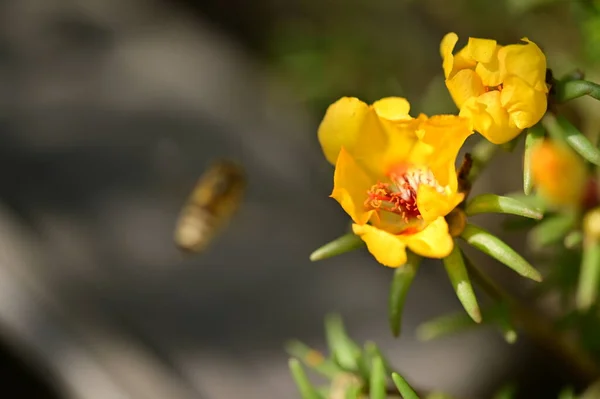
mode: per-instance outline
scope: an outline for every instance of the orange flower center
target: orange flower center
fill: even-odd
[[[492,91],[502,91],[503,87],[503,85],[502,83],[497,86],[487,86],[485,87],[485,91],[486,93]]]
[[[443,194],[444,190],[439,184],[430,170],[411,168],[400,174],[394,173],[389,174],[390,182],[379,182],[371,187],[367,192],[367,198],[364,204],[367,209],[372,210],[390,212],[401,216],[405,223],[409,223],[416,219],[421,219],[421,214],[417,205],[417,197],[418,187],[422,184],[430,185]]]

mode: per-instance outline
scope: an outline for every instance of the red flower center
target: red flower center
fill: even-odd
[[[393,172],[389,174],[390,182],[379,182],[371,187],[367,192],[367,198],[364,204],[367,209],[372,210],[390,212],[401,216],[404,222],[408,223],[413,220],[422,218],[417,205],[417,194],[419,185],[426,184],[437,189],[440,193],[445,191],[438,183],[430,170],[416,169],[409,169],[400,174]]]

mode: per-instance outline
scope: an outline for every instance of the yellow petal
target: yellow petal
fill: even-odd
[[[407,259],[406,250],[406,245],[398,235],[394,235],[370,225],[365,224],[361,225],[357,224],[353,224],[353,232],[360,237],[366,244],[369,251],[375,258],[381,264],[388,267],[398,267],[404,265]]]
[[[484,86],[492,87],[496,87],[502,83],[502,75],[498,58],[498,50],[502,47],[497,45],[496,45],[491,57],[489,61],[481,61],[476,65],[475,71],[480,77]]]
[[[491,91],[468,101],[461,109],[459,115],[472,119],[474,129],[484,136],[491,142],[495,144],[502,144],[511,140],[523,130],[510,123],[509,114],[502,105],[499,91]]]
[[[333,104],[329,106],[318,130],[318,138],[325,156],[329,162],[335,165],[337,157],[343,145],[348,151],[352,151],[360,134],[366,116],[370,111],[368,105],[356,98],[348,97],[343,97]]]
[[[414,119],[405,119],[393,121],[381,118],[374,120],[371,118],[366,118],[363,132],[358,139],[355,147],[353,151],[353,155],[355,159],[363,168],[367,172],[371,175],[374,180],[380,180],[389,170],[394,165],[407,161],[410,154],[414,147],[419,141],[415,132],[419,122]]]
[[[458,40],[458,36],[454,32],[450,32],[444,36],[440,44],[440,53],[443,60],[443,67],[444,73],[446,78],[449,78],[453,69],[454,63],[454,58],[452,53],[456,44]]]
[[[439,217],[425,228],[425,229],[417,233],[409,235],[405,235],[403,238],[410,250],[419,255],[431,258],[443,258],[447,256],[452,252],[454,244],[453,240],[449,233],[447,223],[443,217]]]
[[[495,54],[497,44],[495,40],[487,39],[473,38],[469,38],[468,44],[467,46],[469,54],[475,61],[480,62],[486,63],[490,62],[492,58]]]
[[[500,65],[504,78],[513,75],[519,77],[536,90],[547,93],[548,89],[545,82],[546,68],[546,57],[538,46],[534,43],[526,39],[522,39],[528,44],[517,44],[505,46],[499,50],[498,55]]]
[[[398,97],[389,97],[378,100],[372,106],[380,117],[391,120],[410,119],[409,113],[410,109],[410,105],[408,101],[404,98]]]
[[[421,140],[434,148],[433,155],[427,160],[427,164],[439,183],[443,186],[448,185],[451,181],[449,172],[455,169],[456,158],[460,149],[463,145],[465,141],[473,132],[472,122],[469,119],[453,115],[435,115],[428,119],[423,121],[420,127],[422,133]]]
[[[331,197],[335,199],[349,215],[355,223],[363,224],[368,221],[373,211],[365,211],[364,202],[367,197],[367,191],[371,188],[374,183],[347,151],[342,147],[337,160],[334,176],[334,186]]]
[[[465,102],[472,97],[477,97],[485,92],[485,89],[480,77],[473,70],[467,69],[463,69],[458,72],[450,79],[446,80],[446,85],[454,101],[458,108],[462,108]]]
[[[430,222],[440,217],[446,216],[451,211],[461,202],[465,195],[461,193],[441,193],[431,186],[425,185],[419,185],[417,192],[417,206],[421,214],[421,216],[425,222]]]
[[[547,97],[545,92],[536,90],[526,82],[520,78],[515,76],[510,76],[505,80],[504,87],[501,93],[501,102],[504,108],[508,111],[512,123],[521,130],[532,126],[539,122],[545,113],[547,108]]]

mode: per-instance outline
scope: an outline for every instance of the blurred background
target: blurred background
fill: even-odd
[[[600,16],[593,1],[579,0],[343,0],[253,0],[3,0],[0,4],[0,358],[2,390],[20,393],[9,397],[105,399],[120,398],[294,398],[299,396],[288,372],[284,342],[294,337],[324,349],[323,318],[327,312],[340,312],[353,338],[378,342],[398,368],[418,387],[443,390],[462,398],[486,398],[507,379],[520,383],[523,398],[552,397],[563,384],[577,383],[562,366],[523,336],[510,347],[495,330],[472,333],[425,344],[417,342],[413,332],[419,323],[461,307],[443,270],[436,261],[421,268],[407,301],[402,338],[393,339],[387,325],[387,294],[392,271],[377,264],[364,250],[312,264],[307,259],[312,250],[344,233],[349,225],[347,217],[329,196],[333,170],[322,156],[315,133],[327,106],[341,96],[356,96],[368,102],[387,96],[406,96],[412,102],[412,114],[456,112],[443,83],[438,43],[446,32],[456,31],[464,44],[468,36],[489,37],[507,45],[525,36],[541,45],[557,77],[579,66],[590,80],[600,79]],[[206,253],[186,257],[175,248],[172,237],[178,213],[200,173],[217,158],[232,158],[244,164],[250,181],[246,200],[234,221]],[[499,155],[474,189],[501,194],[521,189],[521,145],[513,152]],[[599,105],[586,99],[575,101],[572,111],[584,133],[597,134],[600,128]],[[518,294],[523,279],[482,256],[477,259]],[[499,234],[501,216],[480,219],[480,224]],[[502,236],[527,255],[523,235]],[[551,381],[541,393],[538,383]]]

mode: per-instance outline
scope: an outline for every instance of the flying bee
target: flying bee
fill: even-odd
[[[242,167],[228,160],[222,160],[215,163],[201,176],[180,213],[174,234],[175,244],[182,250],[188,252],[201,252],[207,247],[220,230],[226,226],[239,207],[246,188],[246,179]]]

